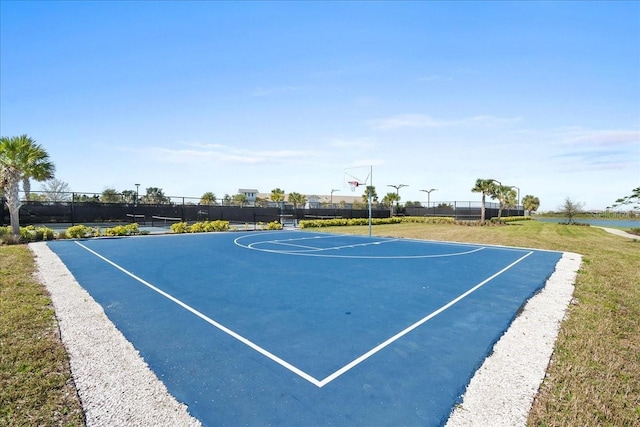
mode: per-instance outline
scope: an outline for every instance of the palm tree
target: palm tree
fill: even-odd
[[[46,150],[25,134],[17,137],[0,137],[0,188],[7,198],[6,204],[9,210],[12,233],[15,237],[20,235],[19,217],[19,210],[22,204],[19,198],[19,185],[22,180],[23,184],[26,177],[42,181],[53,178],[56,166],[50,161]]]
[[[274,202],[280,202],[284,201],[285,197],[285,191],[279,188],[276,188],[271,191],[270,198],[270,200]]]
[[[241,193],[237,193],[239,194],[234,195],[232,199],[234,203],[242,207],[248,202],[248,199],[246,195]]]
[[[511,187],[503,185],[494,185],[492,193],[490,195],[492,199],[497,199],[499,202],[498,220],[500,220],[503,208],[507,207],[516,206],[516,194],[515,190]]]
[[[540,205],[540,201],[539,198],[532,195],[527,195],[523,197],[522,202],[523,207],[528,211],[530,217],[533,211],[537,211]]]
[[[297,206],[303,206],[305,205],[307,201],[307,197],[301,194],[296,192],[293,192],[289,194],[288,199],[289,202],[293,203],[294,207],[295,210],[299,207]]]
[[[39,181],[44,181],[53,178],[48,166],[48,154],[30,138],[26,135],[21,135],[18,139],[23,139],[25,144],[24,150],[21,154],[25,159],[25,163],[33,165],[29,170],[25,170],[21,179],[25,195],[24,200],[30,200],[31,184],[30,179],[33,178]]]
[[[389,207],[390,209],[391,214],[393,214],[393,205],[395,201],[396,203],[401,199],[397,193],[392,192],[388,192],[383,198],[382,200],[382,204]]]
[[[470,191],[475,192],[482,193],[481,216],[481,222],[485,222],[486,200],[487,195],[491,196],[494,192],[495,188],[495,180],[491,179],[477,179],[475,186]]]
[[[216,203],[216,197],[214,193],[212,192],[205,192],[202,196],[200,200],[200,204],[205,205],[215,205]]]
[[[369,202],[369,196],[371,196],[372,204],[378,201],[378,196],[376,191],[375,186],[371,186],[369,185],[367,186],[366,186],[365,190],[362,196],[362,201],[366,204],[370,203]]]

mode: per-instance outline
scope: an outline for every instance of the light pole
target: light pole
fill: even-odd
[[[428,194],[428,201],[427,208],[429,208],[430,204],[430,196],[431,192],[436,191],[438,190],[435,188],[431,188],[433,189],[425,190],[419,190]]]
[[[404,184],[399,184],[397,185],[387,185],[387,186],[395,188],[396,190],[397,199],[396,200],[396,214],[397,214],[399,206],[399,199],[400,201],[399,190],[401,188],[409,186]]]
[[[135,184],[136,188],[136,194],[134,202],[134,210],[133,214],[134,214],[133,218],[133,222],[136,223],[137,223],[136,210],[137,205],[139,196],[139,188],[140,184],[137,183]]]
[[[513,188],[517,189],[517,195],[516,208],[519,214],[520,200],[520,188],[516,186],[512,186],[509,188]]]
[[[330,202],[333,208],[333,201],[332,196],[333,198],[333,193],[339,191],[338,189],[332,189],[330,193]]]

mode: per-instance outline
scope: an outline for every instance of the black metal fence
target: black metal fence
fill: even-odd
[[[81,201],[72,196],[70,200],[60,201],[24,201],[19,211],[20,225],[51,224],[79,224],[136,222],[152,225],[169,221],[182,221],[193,222],[209,220],[226,220],[232,223],[260,223],[296,221],[309,219],[350,218],[369,218],[369,209],[360,204],[343,206],[336,205],[308,208],[294,208],[292,204],[280,203],[266,207],[250,206],[204,205],[188,198],[171,198],[170,202],[161,204],[137,203],[103,203],[94,198],[86,198]],[[481,216],[481,202],[445,202],[426,207],[404,207],[396,210],[376,204],[372,209],[372,218],[385,218],[395,215],[451,217],[457,220],[479,220]],[[0,197],[1,207],[0,226],[9,225],[10,219],[5,197]],[[498,216],[499,205],[495,203],[486,203],[485,220]],[[523,216],[525,211],[520,207],[516,209],[503,209],[502,216]]]
[[[471,202],[473,201],[455,202],[438,203],[428,207],[410,207],[404,208],[404,214],[410,216],[452,217],[457,220],[480,220],[482,207],[481,202]],[[485,219],[489,219],[500,216],[500,207],[498,203],[489,202],[485,204]],[[502,208],[501,217],[520,216],[524,216],[525,213],[522,205],[514,208]]]
[[[109,203],[37,202],[23,202],[19,211],[20,225],[51,224],[75,224],[136,222],[150,225],[166,223],[168,221],[183,221],[190,222],[224,220],[234,223],[268,223],[274,221],[286,222],[296,220],[328,218],[369,218],[368,209],[295,209],[291,207],[248,207],[232,206],[165,204],[161,205]],[[10,223],[8,208],[2,199],[2,211],[0,225],[4,226]],[[376,209],[372,211],[372,218],[382,218],[389,217],[390,213],[388,209]]]

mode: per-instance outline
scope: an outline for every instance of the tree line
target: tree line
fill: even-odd
[[[5,199],[5,203],[9,211],[12,235],[20,236],[19,211],[24,199],[31,200],[39,196],[32,195],[31,180],[45,183],[45,193],[50,201],[65,201],[54,199],[58,197],[75,197],[74,193],[70,192],[67,184],[55,178],[55,166],[44,147],[24,133],[23,135],[11,137],[0,137],[0,195]],[[172,202],[161,189],[156,187],[147,187],[144,195],[140,196],[137,189],[118,192],[114,189],[105,189],[100,196],[78,195],[78,202],[88,201],[163,204]],[[518,202],[514,186],[508,186],[495,179],[478,179],[471,191],[482,195],[481,221],[485,221],[486,196],[499,202],[499,218],[503,209],[516,206]],[[278,203],[288,201],[296,208],[306,205],[308,197],[295,191],[287,195],[283,189],[274,188],[267,199],[256,199],[255,204],[259,206],[271,202]],[[366,206],[369,202],[388,207],[392,207],[394,203],[398,204],[401,199],[398,193],[389,192],[379,201],[375,186],[367,186],[362,197],[362,204]],[[640,187],[634,189],[630,195],[617,199],[613,206],[632,205],[636,208],[640,207]],[[530,213],[537,210],[540,204],[538,197],[527,195],[522,198],[522,206]],[[221,203],[244,205],[248,202],[247,196],[243,194],[230,195],[225,194]],[[200,199],[201,204],[215,204],[217,199],[213,192],[205,192]],[[406,202],[406,206],[420,207],[420,202]],[[25,196],[23,200],[19,196],[21,184]]]

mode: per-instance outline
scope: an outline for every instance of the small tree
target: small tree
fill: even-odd
[[[582,212],[583,203],[581,203],[572,201],[569,197],[567,197],[561,209],[561,213],[568,219],[568,223],[570,224],[574,222],[573,220],[575,216]]]
[[[71,200],[72,196],[71,189],[68,183],[62,181],[54,178],[46,181],[41,186],[41,190],[44,194],[45,199],[50,202],[62,202],[66,201]]]
[[[533,211],[537,211],[540,205],[540,201],[539,198],[532,195],[525,195],[522,200],[522,202],[524,209],[528,211],[529,217]]]
[[[134,203],[137,201],[138,195],[136,191],[137,190],[123,190],[121,194],[122,194],[122,201],[125,203]]]
[[[167,204],[171,201],[166,195],[165,197],[163,190],[159,188],[155,187],[150,187],[146,189],[146,195],[140,199],[146,204]]]
[[[103,191],[100,197],[100,201],[104,203],[118,203],[122,201],[122,195],[112,188],[108,188],[104,190]]]

